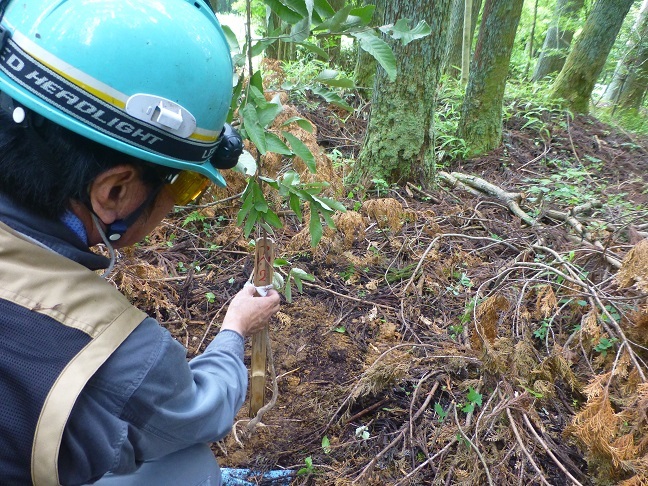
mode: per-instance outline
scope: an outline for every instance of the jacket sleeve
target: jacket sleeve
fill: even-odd
[[[146,318],[102,367],[87,385],[74,408],[67,425],[59,462],[59,470],[65,478],[67,469],[91,478],[106,473],[105,462],[109,462],[108,469],[117,474],[125,474],[135,470],[138,463],[159,457],[192,445],[220,440],[230,431],[235,417],[245,398],[247,387],[247,370],[243,362],[244,338],[234,331],[221,331],[202,354],[188,361],[185,348],[152,318]]]
[[[223,331],[211,342],[203,354],[187,361],[185,348],[173,338],[167,331],[163,330],[162,346],[158,355],[144,378],[126,403],[122,416],[131,426],[128,439],[133,445],[137,461],[158,457],[193,444],[216,441],[222,439],[230,430],[236,415],[244,402],[247,386],[247,371],[243,362],[243,337],[232,331]]]

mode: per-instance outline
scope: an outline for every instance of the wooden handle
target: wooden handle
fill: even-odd
[[[267,358],[267,350],[268,330],[267,327],[252,336],[251,376],[250,383],[250,417],[255,417],[260,408],[265,404],[265,389]],[[254,285],[258,287],[272,284],[273,280],[273,268],[275,244],[271,238],[265,237],[256,239],[256,244],[254,278]]]

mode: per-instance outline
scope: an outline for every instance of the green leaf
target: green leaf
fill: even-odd
[[[342,212],[346,212],[346,207],[340,202],[330,198],[321,196],[320,200],[324,201],[328,206],[335,210]]]
[[[270,125],[275,118],[283,111],[283,106],[280,104],[269,102],[264,103],[262,107],[257,107],[257,111],[259,119],[259,124],[264,128]]]
[[[277,38],[264,38],[254,43],[251,50],[251,55],[254,57],[261,55],[266,48],[276,42]]]
[[[277,0],[264,0],[264,3],[278,16],[284,21],[289,24],[294,24],[298,22],[304,18],[304,15],[299,13]]]
[[[353,9],[353,5],[347,5],[326,20],[313,28],[314,31],[327,30],[332,33],[342,32],[341,26],[347,19],[351,10]]]
[[[359,18],[363,25],[369,25],[372,21],[373,16],[375,9],[375,5],[366,5],[362,7],[351,9],[350,15]]]
[[[236,35],[232,29],[228,26],[222,24],[221,27],[228,43],[230,51],[239,52],[240,50],[240,46]]]
[[[255,210],[251,210],[247,219],[245,222],[244,229],[244,234],[245,238],[247,238],[252,230],[258,219],[259,215],[259,213]]]
[[[314,0],[314,11],[322,18],[326,18],[331,16],[335,14],[335,11],[328,2],[327,0]]]
[[[251,180],[254,198],[254,210],[264,213],[268,210],[268,206],[267,202],[259,185]]]
[[[247,103],[241,111],[243,118],[243,126],[249,138],[263,156],[267,151],[267,145],[264,131],[259,122],[258,116],[255,107],[251,104]]]
[[[303,142],[293,135],[288,132],[283,131],[282,133],[287,140],[291,147],[294,153],[304,161],[308,168],[311,173],[316,173],[316,162],[314,156],[308,148]]]
[[[310,216],[309,229],[311,237],[311,246],[316,247],[323,235],[323,230],[321,222],[318,214],[314,211],[312,211]]]
[[[258,70],[251,76],[249,84],[250,88],[255,88],[256,90],[255,97],[260,101],[265,101],[265,97],[263,95],[264,90],[263,83],[263,76],[260,70]]]
[[[470,413],[474,411],[475,407],[475,404],[471,402],[469,402],[462,407],[461,410],[466,413]]]
[[[325,454],[329,454],[331,452],[330,441],[328,437],[326,436],[325,435],[322,439],[322,448]]]
[[[303,47],[307,50],[315,54],[320,58],[327,61],[330,59],[329,53],[323,49],[316,45],[308,42],[303,41],[296,43]]]
[[[301,128],[305,130],[310,133],[313,133],[313,127],[311,123],[307,120],[303,118],[294,116],[288,119],[284,122],[283,122],[281,126],[286,126],[292,124],[290,123],[295,123]]]
[[[302,280],[313,282],[315,281],[315,277],[311,274],[299,268],[293,268],[291,271],[292,274],[299,277]]]
[[[277,214],[272,211],[273,210],[268,209],[264,214],[262,219],[272,226],[276,228],[282,228],[283,224]]]
[[[342,75],[339,71],[331,69],[325,69],[316,76],[314,80],[315,81],[331,86],[351,89],[355,88],[355,84],[353,80]]]
[[[266,132],[267,149],[270,152],[276,153],[284,155],[293,155],[293,153],[283,141],[275,134],[270,132]]]
[[[254,205],[254,197],[252,191],[250,191],[244,195],[244,200],[242,205],[238,213],[237,218],[237,225],[241,225]]]
[[[292,25],[290,35],[290,41],[292,42],[299,43],[304,41],[310,37],[311,31],[310,26],[310,22],[309,18],[305,18],[299,22]]]
[[[401,41],[404,46],[415,40],[428,36],[432,32],[430,27],[423,19],[412,29],[409,28],[410,19],[399,19],[394,26],[394,24],[385,25],[379,28],[381,31],[389,35],[393,38]]]
[[[304,17],[309,17],[313,7],[308,5],[307,1],[303,0],[281,0],[283,4],[284,4]]]
[[[317,86],[317,87],[314,86],[310,88],[313,93],[324,98],[328,102],[336,106],[346,110],[353,113],[353,108],[341,98],[338,94],[327,89],[326,88]]]
[[[396,60],[392,50],[386,42],[381,39],[372,31],[362,31],[362,32],[351,33],[359,42],[359,46],[375,58],[387,74],[391,82],[395,81],[397,74]]]
[[[244,150],[242,154],[239,158],[237,165],[232,169],[241,173],[246,176],[254,176],[256,173],[258,167],[256,161],[252,155],[248,151]]]
[[[301,206],[301,201],[299,197],[295,194],[291,192],[289,202],[290,207],[295,213],[295,214],[299,220],[301,220],[303,216],[302,217]]]
[[[469,387],[469,393],[467,394],[467,398],[470,402],[480,406],[482,405],[482,395],[476,391],[471,387]]]
[[[436,403],[435,404],[434,409],[437,414],[438,415],[440,420],[444,420],[447,415],[447,413],[438,402]]]

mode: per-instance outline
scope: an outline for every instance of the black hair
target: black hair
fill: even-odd
[[[77,200],[89,206],[88,190],[92,181],[101,173],[117,165],[130,164],[137,169],[143,181],[153,187],[160,184],[166,175],[163,168],[120,152],[81,136],[46,119],[34,116],[29,116],[27,126],[15,124],[10,115],[0,111],[0,191],[21,205],[39,214],[52,219],[58,218],[69,206],[71,200]]]

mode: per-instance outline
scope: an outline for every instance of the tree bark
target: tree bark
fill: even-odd
[[[552,97],[559,99],[563,99],[565,106],[578,113],[588,113],[591,94],[626,16],[634,0],[598,0],[591,11],[580,34],[566,60],[563,68],[556,79],[552,87]]]
[[[464,0],[464,16],[462,42],[462,59],[461,82],[462,86],[466,85],[468,81],[470,57],[472,46],[472,33],[471,29],[472,15],[472,0]]]
[[[618,107],[621,111],[638,110],[641,105],[648,88],[648,16],[644,17],[643,25],[638,33],[640,41],[636,45],[632,52],[629,63],[627,76],[623,85],[618,101]]]
[[[569,48],[571,44],[579,16],[584,4],[584,0],[557,0],[553,23],[547,31],[542,49],[532,77],[532,81],[536,82],[549,75],[560,72],[565,62]]]
[[[434,158],[431,128],[442,57],[445,47],[450,0],[377,0],[376,6],[384,12],[384,23],[393,23],[402,18],[412,19],[413,24],[425,19],[432,29],[430,35],[404,45],[399,41],[385,40],[392,46],[397,62],[397,78],[395,82],[391,82],[382,68],[377,69],[372,99],[372,105],[366,137],[353,175],[363,181],[369,178],[381,179],[390,183],[417,182],[427,186],[434,180]]]
[[[522,11],[523,0],[486,0],[480,30],[470,71],[469,80],[464,99],[457,135],[466,142],[470,156],[487,152],[499,146],[502,135],[502,107],[505,85],[516,32]]]
[[[628,89],[635,91],[629,98],[636,98],[639,86],[631,86],[635,84],[633,73],[638,72],[639,76],[637,81],[641,81],[642,77],[640,72],[644,64],[642,64],[642,55],[645,62],[645,46],[648,41],[645,36],[648,36],[648,0],[644,0],[633,27],[629,39],[626,43],[626,48],[624,56],[617,63],[612,80],[606,90],[605,96],[605,100],[617,104],[621,99],[622,95],[621,91]]]
[[[461,73],[464,23],[465,0],[452,0],[452,4],[449,23],[448,37],[447,46],[443,61],[443,72],[448,75],[458,80]],[[482,2],[482,0],[472,0],[472,12],[470,36],[470,41],[471,47]]]

